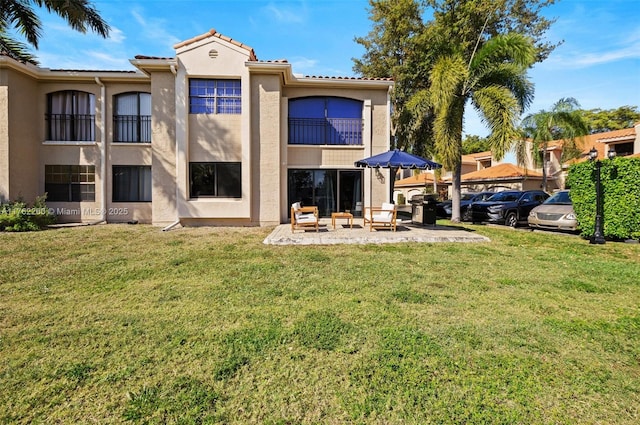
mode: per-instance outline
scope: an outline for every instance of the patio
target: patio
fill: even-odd
[[[398,220],[397,231],[385,230],[378,230],[370,231],[368,226],[363,226],[363,219],[356,217],[353,221],[353,228],[350,227],[346,219],[338,219],[334,230],[330,218],[320,218],[320,229],[317,233],[315,229],[291,231],[291,225],[287,223],[277,226],[273,231],[263,242],[264,244],[279,245],[321,245],[344,244],[374,244],[412,242],[489,242],[491,239],[460,227],[438,225],[432,226],[413,225],[410,220]]]

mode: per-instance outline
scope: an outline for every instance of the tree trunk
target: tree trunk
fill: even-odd
[[[460,208],[461,194],[461,161],[459,161],[454,168],[452,175],[452,214],[451,221],[455,223],[461,223],[461,212]]]

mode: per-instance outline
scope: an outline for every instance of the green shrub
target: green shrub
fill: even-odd
[[[45,202],[46,198],[46,194],[36,198],[35,202],[30,206],[20,200],[0,205],[0,231],[10,231],[19,232],[40,230],[55,222],[55,216],[47,207]]]
[[[616,239],[640,239],[640,159],[619,157],[612,160],[602,160],[601,178],[603,198],[604,226],[603,231],[605,237]],[[596,165],[592,162],[582,162],[570,167],[566,185],[571,188],[571,199],[584,237],[589,237],[593,235],[595,226],[596,206],[596,194],[595,183]]]

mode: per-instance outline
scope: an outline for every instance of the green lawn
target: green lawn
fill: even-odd
[[[493,239],[491,243],[459,243],[320,246],[266,246],[261,243],[271,228],[217,228],[177,229],[166,233],[149,226],[108,225],[19,234],[0,234],[0,423],[57,423],[392,424],[462,423],[543,424],[636,424],[640,422],[640,245],[617,243],[593,245],[577,237],[480,226],[466,226]]]

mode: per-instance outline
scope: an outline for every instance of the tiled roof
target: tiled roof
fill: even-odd
[[[596,136],[598,141],[605,142],[610,139],[615,139],[628,137],[631,138],[635,138],[636,135],[634,127],[630,128],[601,133],[597,133],[591,136]]]
[[[461,176],[461,181],[478,180],[489,180],[513,178],[534,177],[542,177],[542,174],[536,171],[525,169],[510,163],[503,163],[490,167],[484,168],[484,169],[468,173]]]
[[[340,80],[353,80],[376,81],[393,81],[393,79],[392,78],[372,77],[357,77],[323,76],[308,76],[308,75],[304,77],[307,78],[325,79]]]
[[[77,69],[50,69],[51,72],[61,72],[84,73],[108,73],[131,74],[136,74],[137,72],[136,71],[128,70],[99,70]]]
[[[176,58],[172,57],[163,57],[151,56],[141,55],[137,55],[136,54],[135,59],[142,60],[173,60]]]
[[[492,152],[490,151],[484,151],[486,152],[481,152],[464,155],[472,158],[481,158],[492,157]]]
[[[177,49],[207,38],[213,36],[221,39],[244,49],[249,52],[249,60],[252,61],[258,61],[258,60],[253,49],[250,47],[229,37],[223,35],[219,33],[214,29],[212,29],[208,32],[184,41],[174,45],[174,49]]]
[[[416,186],[428,184],[433,184],[433,173],[421,173],[399,180],[395,181],[394,186],[395,187],[412,186]]]

